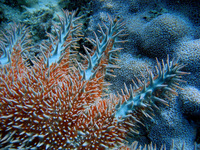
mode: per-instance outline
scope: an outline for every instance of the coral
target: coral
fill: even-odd
[[[194,86],[198,88],[200,87],[199,81],[200,81],[199,77],[200,65],[199,61],[200,57],[200,39],[191,39],[187,40],[183,39],[185,40],[181,40],[174,49],[175,53],[173,54],[177,57],[178,56],[183,63],[187,63],[187,66],[185,68],[186,71],[191,72],[191,75],[187,77],[186,78],[188,82],[189,85]]]
[[[152,140],[150,141],[157,144],[157,147],[161,147],[162,144],[165,143],[168,150],[172,145],[171,146],[171,142],[172,138],[174,142],[174,147],[178,149],[180,148],[183,142],[184,144],[184,149],[187,150],[193,150],[196,136],[196,127],[188,121],[178,108],[176,102],[174,103],[176,104],[172,104],[169,106],[173,108],[167,109],[165,109],[161,110],[161,114],[155,117],[155,122],[151,124],[151,126],[149,130],[148,138]]]
[[[187,22],[185,20],[178,16],[170,14],[166,14],[160,15],[144,25],[143,28],[139,34],[140,37],[138,42],[139,42],[140,51],[143,53],[148,54],[148,56],[155,57],[162,57],[166,55],[167,54],[171,54],[172,52],[172,48],[171,50],[170,45],[176,42],[180,39],[190,34],[191,29]]]
[[[188,17],[193,24],[196,24],[198,27],[200,23],[199,14],[200,12],[198,8],[200,7],[200,2],[195,0],[190,0],[189,4],[188,1],[184,0],[183,1],[175,0],[176,1],[172,0],[162,0],[162,4],[163,3],[165,4],[166,8],[177,12],[183,14],[183,15]]]
[[[189,114],[193,116],[197,115],[198,117],[200,110],[200,92],[197,88],[189,86],[188,86],[184,88],[186,90],[181,91],[180,97],[179,101],[180,100],[182,110],[184,114]]]
[[[142,150],[140,149],[145,150],[166,150],[166,145],[163,145],[159,148],[158,149],[156,145],[153,145],[153,143],[151,143],[147,145],[146,145],[142,148],[141,144],[140,146],[139,143],[136,141],[134,141],[131,145],[130,147],[123,147],[119,150],[139,150],[137,149]],[[170,150],[175,150],[176,148],[173,140],[171,144],[172,146],[171,145]],[[182,145],[181,143],[178,149],[180,149],[184,150],[185,146],[184,142]],[[195,143],[195,145],[193,145],[193,147],[190,148],[195,150],[197,149],[197,145]]]
[[[192,69],[199,68],[200,68],[200,65],[198,61],[200,58],[200,39],[196,39],[194,40],[180,41],[179,45],[176,47],[175,51],[176,55],[180,57],[181,61],[185,62],[183,63],[188,63],[187,67],[190,68],[194,68]]]
[[[46,31],[50,31],[53,23],[53,11],[52,9],[48,9],[42,8],[38,10],[33,8],[29,9],[27,7],[27,9],[23,14],[23,19],[24,17],[23,23],[27,25],[28,26],[30,26],[31,30],[31,34],[35,36],[31,39],[34,41],[39,41],[45,38],[46,38]]]
[[[127,86],[128,85],[132,84],[132,80],[136,81],[137,83],[137,78],[141,80],[145,79],[143,78],[148,78],[147,68],[151,70],[153,70],[155,64],[149,59],[134,58],[131,54],[125,53],[121,55],[120,56],[120,61],[117,61],[116,64],[121,68],[118,68],[114,69],[114,75],[115,73],[116,77],[112,78],[110,82],[113,84],[110,87],[111,90],[116,91],[120,91],[118,90],[122,88],[120,87],[124,87],[124,82]]]
[[[122,33],[124,24],[116,19],[112,20],[109,16],[110,25],[99,26],[99,30],[101,34],[100,39],[94,31],[95,39],[88,39],[94,47],[92,50],[84,46],[86,56],[77,52],[77,40],[82,36],[79,29],[81,25],[79,22],[80,17],[75,17],[75,12],[64,11],[64,17],[60,17],[60,24],[55,26],[54,25],[55,33],[48,33],[49,40],[40,45],[41,57],[30,60],[34,65],[28,65],[27,52],[33,48],[28,46],[30,42],[29,29],[24,26],[13,25],[11,29],[1,35],[0,49],[4,52],[1,58],[0,85],[0,148],[7,149],[15,148],[20,149],[107,149],[119,148],[130,143],[126,139],[138,134],[137,128],[145,124],[141,121],[145,118],[153,118],[153,109],[159,109],[159,102],[167,106],[168,93],[176,94],[175,88],[179,88],[178,82],[182,82],[181,77],[187,73],[180,71],[184,65],[179,64],[174,58],[171,62],[168,56],[166,63],[157,61],[157,74],[153,75],[151,71],[147,70],[149,81],[147,78],[143,83],[138,79],[139,84],[135,83],[129,90],[125,84],[125,90],[121,90],[123,95],[106,94],[109,83],[104,80],[105,76],[113,75],[113,69],[118,67],[115,63],[117,57],[117,53],[121,48],[116,47],[116,44],[126,42],[120,38],[126,36]],[[78,55],[82,56],[83,60],[78,60]]]

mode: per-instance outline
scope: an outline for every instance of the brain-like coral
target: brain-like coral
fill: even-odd
[[[155,18],[149,22],[145,24],[140,34],[139,46],[141,51],[142,52],[149,55],[150,56],[154,57],[155,55],[158,56],[166,56],[167,52],[169,54],[173,52],[170,48],[170,46],[174,44],[178,40],[190,34],[191,29],[190,28],[189,24],[182,18],[178,16],[171,14],[166,13]]]
[[[136,58],[131,55],[127,53],[124,53],[124,54],[120,56],[120,61],[116,64],[121,68],[119,69],[115,69],[115,73],[116,77],[112,79],[112,84],[111,89],[115,91],[119,91],[120,88],[121,90],[123,86],[124,88],[124,84],[125,82],[128,86],[131,84],[133,84],[132,80],[134,80],[137,84],[137,78],[141,79],[142,81],[144,78],[148,78],[148,75],[147,68],[152,69],[153,69],[153,65],[154,65],[153,61],[147,58],[144,59]]]
[[[194,39],[196,40],[191,40],[180,42],[179,46],[176,47],[176,53],[180,58],[183,62],[189,64],[188,67],[194,67],[192,68],[199,66],[200,66],[199,62],[200,56],[200,39]]]
[[[186,89],[182,91],[181,90],[180,99],[181,106],[183,113],[197,115],[199,112],[200,114],[200,91],[196,88],[191,86],[188,86],[184,88]]]

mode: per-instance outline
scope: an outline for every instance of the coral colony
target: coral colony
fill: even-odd
[[[125,84],[124,90],[121,90],[122,94],[108,94],[104,91],[110,85],[104,79],[106,75],[112,75],[113,69],[119,67],[114,64],[117,58],[116,53],[121,49],[115,46],[124,40],[119,40],[126,35],[122,34],[124,24],[116,19],[110,19],[110,25],[99,26],[101,36],[100,38],[94,33],[96,39],[88,39],[95,47],[92,49],[84,47],[86,55],[79,54],[76,50],[77,46],[76,42],[81,36],[79,30],[82,24],[78,23],[80,17],[75,17],[75,12],[64,11],[65,18],[60,17],[60,24],[54,27],[56,33],[52,34],[48,33],[49,40],[40,45],[42,57],[32,59],[33,65],[27,66],[26,52],[30,50],[30,40],[29,29],[22,25],[13,25],[10,30],[2,33],[2,37],[0,43],[0,47],[3,52],[1,57],[0,88],[0,148],[7,149],[11,148],[16,149],[111,149],[128,148],[129,143],[127,139],[139,133],[137,129],[139,125],[144,125],[141,119],[148,118],[153,118],[153,109],[159,109],[158,103],[167,104],[168,93],[172,93],[176,94],[175,88],[179,88],[177,81],[181,81],[181,75],[188,74],[179,70],[184,66],[179,64],[175,60],[170,61],[168,57],[166,63],[157,61],[157,75],[153,75],[152,71],[148,71],[149,77],[148,81],[144,82],[142,86],[138,86],[138,83],[133,82],[133,86],[127,87]],[[79,62],[78,56],[82,56],[84,60]]]

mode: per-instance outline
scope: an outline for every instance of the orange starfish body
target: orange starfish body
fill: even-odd
[[[10,62],[7,61],[1,69],[0,80],[1,80],[0,85],[1,89],[0,96],[0,120],[1,118],[0,127],[0,147],[8,148],[29,149],[61,149],[65,148],[74,149],[104,149],[110,147],[114,147],[123,142],[124,135],[125,131],[123,127],[119,128],[113,114],[114,108],[113,103],[106,100],[102,100],[102,91],[105,85],[104,80],[103,68],[105,68],[108,63],[108,55],[101,51],[101,55],[104,55],[101,60],[93,60],[92,67],[88,65],[84,71],[88,69],[90,73],[90,77],[84,77],[88,79],[85,79],[78,69],[70,65],[71,50],[71,46],[74,41],[76,41],[77,37],[72,37],[75,35],[74,24],[74,12],[70,13],[67,11],[63,11],[66,15],[65,26],[68,26],[68,31],[65,31],[66,36],[61,39],[55,38],[49,34],[53,44],[49,44],[50,49],[44,49],[50,51],[44,51],[44,58],[40,58],[40,60],[34,61],[34,66],[28,68],[21,56],[24,48],[21,42],[21,35],[18,38],[16,43],[12,45],[11,56]],[[104,45],[105,50],[111,49],[112,44],[108,44],[107,46]],[[92,74],[94,67],[98,68],[95,74]],[[61,44],[61,40],[65,39],[64,44]],[[25,34],[28,30],[24,30],[24,32],[19,34]],[[63,31],[57,34],[62,34],[63,37],[64,35]],[[14,26],[14,30],[19,27]],[[99,64],[94,64],[96,62],[99,61]],[[57,56],[59,53],[61,56]]]

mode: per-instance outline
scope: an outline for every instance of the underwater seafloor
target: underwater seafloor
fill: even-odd
[[[89,38],[94,36],[92,31],[98,30],[98,23],[108,22],[108,16],[115,17],[122,19],[125,23],[125,31],[128,35],[126,38],[127,42],[118,45],[124,48],[120,52],[117,64],[120,68],[114,69],[115,78],[111,77],[107,79],[112,85],[108,88],[110,93],[116,93],[124,88],[124,82],[127,85],[132,84],[132,79],[138,78],[142,80],[147,76],[146,68],[153,69],[156,64],[155,58],[166,60],[168,54],[170,59],[174,57],[178,58],[181,63],[186,64],[183,70],[191,73],[188,75],[184,75],[183,80],[188,81],[179,85],[185,90],[178,90],[178,96],[172,98],[168,106],[160,106],[160,110],[156,112],[152,120],[148,119],[144,121],[147,126],[141,129],[139,136],[134,137],[132,141],[137,141],[143,146],[152,142],[159,147],[164,143],[169,150],[173,139],[176,149],[181,149],[183,142],[185,150],[193,150],[195,141],[197,149],[200,149],[200,75],[200,11],[200,1],[192,0],[46,0],[45,2],[42,0],[0,0],[0,25],[1,29],[7,29],[10,22],[21,23],[30,27],[34,46],[39,44],[46,38],[46,32],[51,32],[53,24],[59,21],[57,15],[62,15],[62,9],[66,10],[76,10],[79,16],[84,15],[81,19],[83,26],[82,33]],[[83,45],[90,46],[84,37],[78,44]],[[83,47],[80,46],[79,52],[84,53]],[[35,51],[29,55],[37,55]]]

